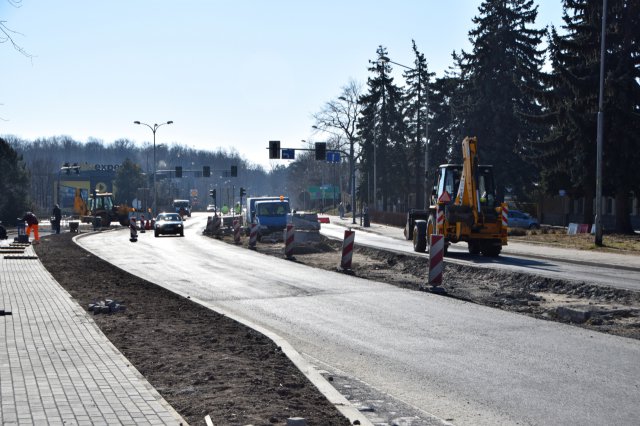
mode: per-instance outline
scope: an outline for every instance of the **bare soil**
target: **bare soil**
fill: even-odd
[[[34,247],[41,261],[59,283],[86,309],[92,303],[108,299],[116,300],[126,305],[125,312],[93,315],[93,319],[108,338],[190,425],[205,425],[205,416],[209,415],[215,425],[269,425],[286,424],[286,419],[292,417],[304,417],[309,425],[350,425],[349,421],[319,392],[270,339],[226,317],[153,284],[132,275],[90,254],[71,241],[72,233],[44,237],[41,244]]]
[[[205,424],[204,417],[209,414],[215,424],[246,425],[286,424],[287,417],[305,417],[309,425],[346,425],[350,424],[295,367],[273,342],[253,330],[153,284],[133,276],[94,256],[72,243],[70,233],[43,237],[43,244],[34,247],[42,262],[62,286],[84,307],[100,299],[114,299],[127,305],[126,312],[109,315],[95,315],[94,319],[105,334],[175,409],[192,425]],[[640,293],[590,285],[584,283],[543,278],[534,275],[509,273],[445,263],[446,286],[435,289],[425,285],[426,264],[424,256],[404,255],[355,246],[351,274],[416,291],[433,291],[439,294],[551,321],[559,321],[596,331],[640,340]],[[336,271],[340,261],[341,243],[322,238],[320,242],[298,247],[294,250],[294,261],[313,267]],[[284,243],[263,241],[257,245],[257,253],[284,257]],[[223,240],[233,245],[232,236],[221,236]],[[247,247],[249,239],[243,238],[243,245]]]

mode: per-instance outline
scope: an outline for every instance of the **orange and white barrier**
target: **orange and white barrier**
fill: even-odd
[[[442,284],[443,273],[444,263],[443,265],[444,253],[444,237],[441,235],[430,235],[431,241],[429,255],[429,260],[428,283],[433,286],[438,286]]]
[[[249,248],[251,249],[255,249],[257,240],[258,227],[256,223],[252,223],[250,229]]]
[[[350,270],[352,263],[352,257],[354,245],[355,235],[355,231],[349,230],[345,230],[343,243],[341,263],[340,266],[343,270]]]
[[[295,236],[294,227],[292,224],[288,224],[286,228],[285,237],[285,255],[287,259],[292,259],[293,257],[294,236]]]
[[[436,221],[436,226],[434,232],[434,234],[440,234],[439,230],[443,228],[444,224],[444,208],[440,208],[439,204],[437,208]]]
[[[503,228],[507,228],[508,226],[508,208],[507,204],[503,204],[502,209],[501,217],[502,221],[502,226]]]

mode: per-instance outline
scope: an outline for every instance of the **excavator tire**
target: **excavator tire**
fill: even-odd
[[[481,245],[479,241],[476,240],[472,240],[468,242],[468,250],[471,255],[479,255],[481,252]]]
[[[430,215],[427,222],[426,235],[426,240],[427,250],[430,254],[430,248],[431,240],[430,236],[435,233],[436,225],[436,219],[434,215]]]
[[[427,223],[423,220],[417,220],[414,225],[413,234],[413,247],[415,252],[425,252],[427,247]]]

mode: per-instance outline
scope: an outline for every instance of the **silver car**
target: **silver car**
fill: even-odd
[[[162,234],[168,234],[184,236],[184,226],[182,218],[179,213],[161,213],[155,218],[154,231],[154,236],[157,237]]]

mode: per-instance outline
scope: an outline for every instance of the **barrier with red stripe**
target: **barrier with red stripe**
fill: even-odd
[[[439,230],[440,228],[441,230],[444,225],[444,208],[441,208],[439,204],[437,207],[436,224],[436,226],[434,232],[434,234],[439,234]]]
[[[507,228],[508,226],[508,208],[507,204],[503,204],[502,207],[502,212],[501,216],[502,220],[502,226],[503,228]]]
[[[286,228],[285,235],[285,255],[287,259],[292,259],[293,257],[294,235],[295,237],[294,227],[292,224],[288,224]]]
[[[233,222],[234,242],[235,244],[239,244],[241,239],[240,232],[240,221],[237,219],[236,218]]]
[[[257,224],[253,223],[252,223],[250,227],[250,229],[249,248],[254,249],[255,249],[256,246],[258,229]]]
[[[340,266],[343,270],[347,270],[351,269],[352,261],[352,257],[354,245],[355,235],[355,231],[349,230],[345,230],[343,243],[341,263]]]
[[[429,255],[429,260],[428,283],[433,286],[438,286],[442,284],[443,270],[444,266],[443,262],[444,254],[444,236],[440,235],[430,235],[431,241]]]

